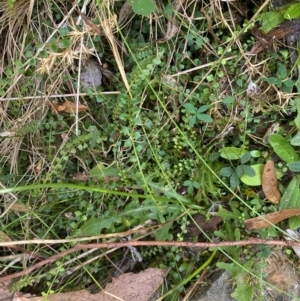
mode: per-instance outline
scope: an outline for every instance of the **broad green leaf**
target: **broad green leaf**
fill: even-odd
[[[190,117],[189,122],[189,126],[192,127],[195,125],[196,121],[196,115],[194,115]]]
[[[300,182],[300,175],[296,175],[291,181],[285,191],[281,199],[280,204],[281,209],[296,208],[300,208],[300,192],[299,188]]]
[[[155,57],[157,58],[154,58],[152,62],[156,65],[160,65],[161,64],[161,60],[160,57]],[[151,70],[153,67],[152,65]]]
[[[241,165],[243,169],[243,174],[245,174],[249,176],[250,177],[255,177],[256,173],[254,169],[250,166],[246,165]]]
[[[264,164],[257,164],[249,166],[255,173],[255,175],[253,176],[249,176],[248,174],[244,173],[240,180],[245,184],[249,186],[257,186],[261,185],[261,177],[263,172],[264,166]],[[282,177],[283,176],[283,172],[280,170],[276,170],[276,174],[278,179]]]
[[[250,285],[248,280],[246,279],[245,275],[241,274],[237,276],[236,281],[236,288],[234,292],[233,292],[231,296],[237,300],[240,301],[252,301],[253,299],[254,294],[254,290],[253,286]]]
[[[54,43],[50,45],[50,47],[51,51],[55,52],[59,52],[59,47],[57,43],[56,44]]]
[[[197,114],[197,118],[201,121],[208,123],[214,122],[213,121],[213,119],[211,118],[212,117],[206,114]]]
[[[226,147],[222,149],[221,148],[221,152],[220,156],[225,159],[232,160],[236,160],[241,159],[243,155],[244,155],[249,152],[243,148],[230,147]]]
[[[104,229],[108,229],[111,231],[115,230],[114,229],[114,224],[117,223],[121,223],[122,221],[122,217],[120,216],[112,216],[110,214],[102,216],[99,218],[93,217],[88,220],[81,228],[82,235],[85,236],[93,236],[101,234],[102,230]]]
[[[72,42],[70,38],[69,37],[67,38],[62,39],[59,43],[59,47],[64,49],[69,48],[72,46]]]
[[[222,231],[214,231],[214,235],[218,237],[224,239],[222,240],[226,240],[226,236],[224,232]]]
[[[248,153],[244,154],[241,158],[240,162],[242,163],[240,164],[244,164],[248,162],[251,158],[251,153]]]
[[[244,172],[243,166],[242,165],[238,165],[240,166],[237,166],[235,170],[238,177],[241,178],[243,176]]]
[[[284,18],[290,20],[297,18],[300,16],[300,3],[295,3],[291,5],[290,5],[284,15]]]
[[[261,152],[257,150],[252,150],[254,151],[250,151],[250,153],[253,158],[257,158],[261,157]]]
[[[227,271],[231,276],[231,277],[235,278],[241,271],[241,269],[238,265],[234,263],[229,263],[219,262],[216,264],[219,269],[223,269]]]
[[[223,176],[227,177],[231,176],[234,172],[233,168],[231,167],[225,167],[220,170],[220,175]]]
[[[231,96],[227,96],[229,97],[226,97],[222,100],[224,104],[228,104],[226,105],[232,104],[235,100],[235,98]]]
[[[300,226],[300,218],[298,216],[294,216],[294,217],[289,218],[288,222],[289,226],[290,229],[295,230],[299,228]]]
[[[291,145],[296,146],[300,146],[300,132],[298,132],[291,140]]]
[[[198,113],[202,113],[207,111],[209,108],[209,106],[207,105],[202,105],[197,111]]]
[[[200,183],[195,181],[192,182],[192,183],[195,188],[198,189],[200,188]]]
[[[284,17],[282,13],[279,11],[270,11],[263,14],[261,14],[261,27],[264,32],[267,33],[282,22],[284,21]]]
[[[170,2],[169,4],[167,4],[165,8],[165,12],[168,17],[172,17],[171,16],[173,12],[173,7]]]
[[[167,224],[158,230],[154,232],[155,239],[158,241],[164,241],[169,240],[170,236],[170,230],[171,230],[173,226],[173,222],[175,219],[180,213],[180,207],[178,207],[178,211],[175,211],[169,214],[167,221],[173,221],[168,223]]]
[[[189,33],[185,35],[185,39],[189,40],[193,40],[195,36],[194,34],[190,33]]]
[[[100,180],[106,179],[108,177],[119,177],[119,171],[114,165],[106,167],[101,163],[98,163],[90,172],[90,176],[93,177],[94,177]]]
[[[63,27],[65,28],[60,28],[59,31],[60,36],[64,37],[68,35],[70,31],[69,30],[67,27]]]
[[[242,268],[237,264],[235,263],[229,263],[219,262],[216,264],[219,269],[223,269],[227,271],[236,282],[236,288],[232,296],[237,300],[240,301],[251,301],[253,298],[253,287],[249,285],[246,276],[245,278],[246,271],[244,270],[251,271],[253,265],[253,261],[247,261],[247,262],[243,264],[244,269],[240,269]]]
[[[278,68],[277,72],[278,76],[282,79],[285,79],[287,75],[287,70],[285,65],[280,63],[278,64]]]
[[[285,138],[278,134],[272,134],[271,136],[270,134],[269,141],[270,145],[272,146],[276,154],[283,160],[288,163],[290,163],[297,160],[298,159],[298,155],[289,143]]]
[[[223,208],[224,207],[219,207],[219,212],[218,210],[217,215],[221,217],[222,218],[224,222],[230,222],[230,220],[239,220],[241,215],[240,211],[235,208],[232,208],[232,211],[229,211]]]
[[[192,185],[192,181],[191,180],[188,180],[184,181],[183,185],[185,186],[189,186]]]
[[[288,164],[289,169],[293,172],[300,172],[300,161],[295,161]]]
[[[97,141],[100,135],[100,134],[97,128],[95,128],[92,132],[92,136],[90,142],[90,148],[93,149],[94,149],[97,144]]]
[[[288,79],[282,82],[282,88],[283,92],[288,93],[290,93],[292,88],[293,88],[294,84],[295,84],[293,80],[289,79]]]
[[[236,173],[235,171],[230,178],[230,184],[232,188],[234,188],[238,187],[240,183],[240,179]]]
[[[153,1],[151,0],[127,0],[128,2],[132,7],[133,11],[137,14],[144,16],[148,16],[153,13],[155,9],[155,5]]]
[[[298,64],[297,69],[298,77],[295,81],[295,86],[297,90],[298,94],[300,91],[300,75],[299,77],[300,73],[299,70],[300,72],[300,67]],[[299,112],[299,111],[297,108],[298,112]]]
[[[186,103],[184,106],[184,107],[186,110],[188,112],[192,114],[196,114],[196,108],[190,103]]]
[[[268,82],[267,83],[271,85],[272,84],[273,84],[279,87],[281,86],[281,81],[276,77],[272,77],[264,79]]]
[[[249,186],[257,186],[261,185],[261,176],[264,168],[264,164],[254,164],[256,165],[251,165],[251,166],[255,173],[255,176],[251,177],[249,175],[245,174],[242,176],[240,180],[245,184]]]
[[[299,131],[300,129],[300,98],[297,98],[294,102],[297,109],[297,116],[294,121],[296,126]],[[298,88],[298,92],[300,92],[299,90]],[[300,78],[298,79],[299,81],[300,79]]]
[[[299,208],[300,206],[300,191],[299,187],[300,183],[300,175],[296,175],[291,181],[288,186],[284,194],[281,199],[280,205],[281,209],[295,208]],[[300,221],[299,217],[295,216],[290,218],[289,218],[288,222],[291,229],[294,230],[300,227]]]
[[[203,43],[204,45],[204,41],[200,36],[195,38],[197,39],[195,40],[196,44],[198,47],[198,48],[202,47]]]
[[[158,203],[151,199],[145,199],[142,203],[137,199],[133,199],[124,209],[123,211],[118,212],[113,208],[105,212],[105,214],[98,218],[92,217],[82,226],[81,230],[83,235],[98,235],[102,233],[103,229],[107,229],[111,232],[115,231],[115,228],[118,227],[118,230],[124,230],[130,226],[135,226],[138,224],[144,224],[148,220],[156,220],[161,223],[164,223],[175,216],[178,216],[181,210],[181,204],[171,204],[167,202],[163,204]],[[167,217],[164,216],[168,213]]]
[[[286,90],[284,91],[290,92],[290,90],[294,87],[295,83],[292,79],[288,79],[282,82],[282,88]]]

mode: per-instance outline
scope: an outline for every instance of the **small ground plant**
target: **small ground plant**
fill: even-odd
[[[263,296],[263,291],[269,284],[264,280],[262,264],[272,251],[268,246],[251,247],[229,246],[211,249],[186,248],[186,245],[132,247],[130,241],[163,242],[240,241],[256,235],[262,238],[282,238],[286,226],[295,231],[299,226],[298,219],[293,216],[277,225],[264,229],[245,230],[245,220],[285,209],[298,208],[299,172],[299,82],[297,66],[299,58],[290,65],[288,50],[282,46],[257,48],[257,29],[262,35],[279,25],[273,18],[279,14],[282,21],[298,17],[298,4],[291,4],[275,12],[261,3],[213,1],[156,1],[148,0],[67,2],[50,0],[31,2],[1,0],[0,34],[1,74],[0,82],[1,128],[0,132],[1,242],[20,241],[17,245],[3,248],[0,253],[4,264],[3,277],[12,275],[11,290],[47,295],[55,292],[89,288],[102,289],[117,273],[136,272],[152,267],[164,269],[167,286],[159,290],[158,300],[180,300],[189,293],[202,270],[226,269],[237,283],[233,296],[237,300],[254,300],[254,296]],[[271,203],[263,196],[261,175],[267,159],[275,161],[277,176],[280,180],[279,191],[286,202]],[[76,249],[76,244],[93,242],[112,243],[128,241],[129,247]],[[87,81],[82,78],[90,71],[93,77]],[[274,42],[283,38],[275,35]]]

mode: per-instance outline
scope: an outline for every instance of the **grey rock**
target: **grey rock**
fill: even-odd
[[[211,281],[212,284],[208,287],[201,288],[199,291],[198,290],[190,300],[191,301],[221,301],[219,300],[226,301],[236,301],[231,296],[232,291],[233,281],[229,273],[225,271],[218,271],[212,276]]]
[[[102,73],[101,68],[99,63],[95,61],[90,59],[91,60],[88,60],[84,67],[84,71],[82,72],[80,76],[82,85],[85,87],[88,87],[94,89],[99,88],[97,87],[101,86],[102,80]]]

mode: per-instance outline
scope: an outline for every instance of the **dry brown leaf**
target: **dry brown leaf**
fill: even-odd
[[[186,232],[185,237],[189,237],[198,236],[202,234],[203,234],[203,232],[207,233],[209,231],[215,230],[218,225],[222,222],[222,218],[218,216],[211,216],[208,220],[207,216],[203,215],[199,213],[196,213],[196,214],[192,216],[192,220],[189,225],[187,229],[187,234]]]
[[[65,110],[64,111],[68,113],[75,113],[76,111],[76,103],[67,101],[63,104],[65,106]],[[80,112],[88,110],[88,107],[84,105],[80,104],[78,104],[78,112]]]
[[[66,100],[63,104],[59,104],[56,102],[51,102],[51,105],[54,110],[54,111],[58,112],[75,113],[76,111],[76,103],[67,101]],[[88,107],[84,105],[80,104],[78,104],[78,112],[80,112],[88,110]]]
[[[53,112],[59,112],[64,111],[65,107],[61,105],[56,102],[50,102],[51,107]]]
[[[78,173],[74,173],[72,176],[73,179],[80,181],[87,182],[90,176],[89,175],[87,172],[76,172]]]
[[[263,171],[262,180],[262,188],[265,195],[267,199],[271,202],[275,204],[278,204],[281,198],[281,196],[280,192],[278,188],[278,183],[275,168],[274,163],[272,160],[268,160],[266,164]]]
[[[167,29],[165,34],[163,38],[158,40],[157,42],[161,43],[169,40],[175,36],[179,30],[179,26],[178,26],[171,20],[169,20],[167,24]],[[173,19],[175,19],[176,15],[176,13],[178,13],[182,10],[183,6],[186,1],[187,0],[174,0],[172,3],[173,13],[171,17]]]
[[[245,220],[244,225],[246,230],[256,230],[269,227],[273,224],[276,224],[290,217],[300,215],[300,209],[286,209],[284,210],[267,214],[262,217],[257,217]]]
[[[16,202],[12,205],[8,204],[4,206],[6,210],[8,209],[13,210],[19,212],[29,212],[31,209],[31,207],[23,204],[21,203]]]
[[[122,6],[119,13],[118,20],[118,25],[121,27],[128,19],[132,12],[132,7],[126,0]]]

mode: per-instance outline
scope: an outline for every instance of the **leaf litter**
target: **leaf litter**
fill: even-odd
[[[263,171],[262,180],[262,188],[265,195],[267,199],[271,202],[275,204],[278,204],[281,198],[281,196],[280,192],[278,188],[278,184],[276,172],[275,168],[274,163],[272,160],[268,160],[270,161],[267,161]]]

